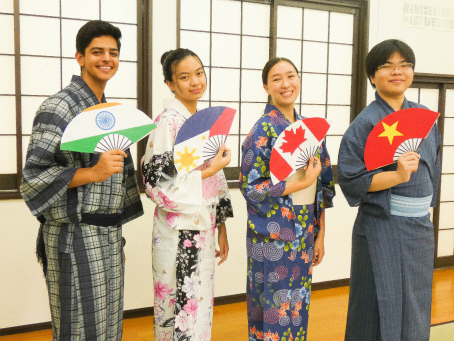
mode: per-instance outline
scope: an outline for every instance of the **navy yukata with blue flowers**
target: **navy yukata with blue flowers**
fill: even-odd
[[[324,208],[332,207],[332,200],[335,194],[333,174],[328,153],[324,141],[319,154],[322,165],[322,170],[318,177],[314,203],[307,205],[293,205],[292,194],[283,196],[286,185],[285,180],[273,185],[270,178],[269,163],[272,149],[277,138],[291,123],[275,106],[267,104],[264,113],[254,126],[242,145],[242,160],[240,178],[240,189],[247,202],[248,219],[247,224],[247,242],[248,264],[247,297],[249,332],[249,340],[296,341],[307,340],[307,324],[311,290],[314,237],[320,229],[319,224],[324,212]],[[304,118],[295,112],[295,118],[299,120]]]

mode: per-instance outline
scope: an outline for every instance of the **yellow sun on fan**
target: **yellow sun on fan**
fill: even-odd
[[[178,171],[182,170],[184,166],[185,168],[186,166],[186,171],[189,172],[191,166],[192,167],[197,167],[197,165],[193,162],[201,157],[193,155],[196,151],[195,147],[190,153],[186,145],[184,148],[184,153],[178,152],[177,153],[180,158],[180,159],[175,160],[175,164],[179,163],[180,165],[178,169]]]

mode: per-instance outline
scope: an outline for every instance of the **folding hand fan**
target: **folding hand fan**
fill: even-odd
[[[276,184],[294,173],[301,168],[306,167],[311,156],[316,156],[323,140],[330,126],[328,122],[322,118],[314,117],[297,121],[285,129],[279,136],[275,143],[271,154],[270,165],[270,170],[272,183]]]
[[[222,144],[226,142],[236,111],[235,109],[220,106],[218,107],[212,107],[200,110],[193,114],[181,127],[177,135],[174,148],[174,161],[179,173],[184,174],[189,172],[198,167],[215,156],[218,152]]]
[[[108,150],[117,149],[126,150],[128,147],[137,142],[150,133],[156,126],[150,118],[144,113],[136,108],[118,103],[103,103],[88,108],[83,111],[73,118],[66,128],[61,139],[61,150],[66,150],[89,153],[102,153]]]
[[[417,151],[423,139],[425,139],[438,118],[439,114],[430,110],[419,108],[411,108],[394,112],[383,119],[373,128],[368,137],[365,148],[364,156],[364,160],[367,170],[369,171],[394,163],[403,154],[410,151]]]

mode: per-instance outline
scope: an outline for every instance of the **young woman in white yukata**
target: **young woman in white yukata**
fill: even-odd
[[[219,152],[211,161],[184,175],[178,174],[176,167],[181,166],[185,159],[174,160],[173,152],[176,136],[183,123],[197,111],[197,103],[206,90],[206,77],[202,63],[195,53],[186,49],[176,49],[163,54],[161,60],[165,83],[175,95],[174,99],[164,101],[164,111],[154,120],[157,127],[150,135],[142,169],[147,194],[156,205],[154,216],[152,255],[154,286],[154,314],[155,340],[210,340],[213,310],[214,290],[214,273],[215,257],[221,257],[219,265],[226,261],[229,250],[225,224],[226,218],[233,216],[229,193],[225,177],[222,169],[230,163],[231,151],[223,144]],[[215,231],[217,227],[219,250],[215,250]]]

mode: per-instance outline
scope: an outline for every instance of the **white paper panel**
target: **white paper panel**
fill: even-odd
[[[131,62],[121,62],[118,69],[117,73],[109,80],[106,86],[105,91],[106,96],[114,97],[118,97],[137,98],[137,63]]]
[[[0,162],[0,174],[13,174],[17,173],[17,163],[16,156],[17,158],[16,147],[16,136],[0,136],[0,144],[2,147],[2,162]]]
[[[90,20],[100,20],[99,1],[87,0],[76,0],[78,1],[70,0],[61,0],[62,17],[83,19]]]
[[[0,94],[15,94],[15,65],[13,56],[0,56],[0,73],[1,77],[0,88]]]
[[[441,202],[446,201],[454,201],[454,175],[442,175],[441,180],[441,194],[440,198]]]
[[[5,13],[9,13],[13,14],[14,12],[14,0],[4,0],[0,1],[0,12]]]
[[[241,103],[241,134],[249,134],[252,128],[259,118],[264,114],[265,104],[247,103]]]
[[[239,140],[238,136],[229,136],[226,143],[227,147],[231,149],[231,160],[230,164],[226,167],[238,167],[239,165]]]
[[[76,51],[76,37],[79,30],[83,25],[87,23],[87,21],[74,20],[70,20],[62,19],[62,56],[67,57],[74,58]]]
[[[242,73],[241,87],[242,101],[251,102],[267,102],[267,95],[263,87],[261,77],[262,71],[250,70],[243,70]]]
[[[234,1],[228,0],[212,0],[212,31],[215,32],[241,34],[241,2]]]
[[[282,38],[288,38],[302,40],[302,13],[303,9],[296,7],[278,6],[277,31],[277,37]]]
[[[445,145],[449,145],[454,146],[454,118],[445,118],[444,123],[444,131],[443,144]]]
[[[217,106],[222,106],[231,108],[236,110],[237,111],[234,118],[230,131],[230,134],[238,134],[239,132],[239,124],[240,118],[239,120],[240,115],[239,110],[240,106],[239,102],[234,103],[232,102],[212,102],[211,105],[212,107]]]
[[[418,103],[419,97],[419,89],[417,88],[408,88],[405,92],[405,96],[407,100],[417,103]]]
[[[350,124],[350,112],[351,108],[348,106],[328,106],[327,111],[327,118],[331,126],[328,132],[329,135],[341,135],[345,133]]]
[[[326,104],[326,75],[313,74],[303,73],[302,78],[302,98],[301,102],[304,104]]]
[[[305,104],[301,105],[300,114],[305,117],[316,117],[325,118],[325,112],[326,110],[324,105],[303,105]]]
[[[351,97],[351,76],[346,76],[328,75],[328,104],[343,104],[350,105]]]
[[[15,96],[0,96],[0,108],[2,108],[2,113],[0,116],[0,134],[16,134],[16,115]]]
[[[303,40],[325,41],[324,42],[328,41],[328,18],[329,12],[309,9],[305,9],[304,11]]]
[[[121,103],[132,107],[137,108],[137,100],[135,99],[126,99],[110,97],[106,97],[106,101],[108,102]]]
[[[450,202],[446,203],[441,203],[440,205],[440,209],[439,228],[440,230],[447,229],[453,229],[454,227],[454,202]]]
[[[37,111],[40,106],[44,101],[48,97],[39,97],[21,96],[21,106],[22,128],[22,134],[31,134],[32,132],[33,121]]]
[[[242,41],[242,68],[249,68],[262,69],[266,63],[269,59],[269,38],[260,38],[243,36]]]
[[[118,0],[101,0],[101,19],[109,22],[126,23],[137,24],[137,7],[136,2],[132,1]]]
[[[192,0],[190,1],[180,1],[181,6],[180,9],[181,20],[180,21],[180,29],[187,29],[209,31],[210,29],[210,0]]]
[[[331,159],[331,164],[333,165],[337,165],[338,163],[338,154],[342,137],[336,136],[328,136],[327,135],[326,140],[327,149]]]
[[[22,166],[24,166],[26,161],[27,152],[29,143],[31,138],[31,136],[23,136],[22,139]]]
[[[445,117],[454,117],[454,90],[448,89],[446,92],[446,102],[445,113]]]
[[[304,42],[303,45],[303,72],[313,72],[326,73],[327,71],[328,47],[328,43]]]
[[[20,14],[31,14],[49,16],[53,16],[57,17],[60,16],[60,0],[19,0],[19,10]]]
[[[442,173],[454,173],[454,147],[443,147],[443,158],[442,169]]]
[[[438,112],[438,104],[439,90],[437,89],[420,89],[420,103],[424,105],[433,111]]]
[[[203,100],[199,100],[198,102],[197,109],[199,110],[207,108],[210,106],[208,101]]]
[[[281,39],[277,39],[277,46],[276,57],[284,57],[290,60],[295,64],[300,72],[301,51],[302,45],[301,41],[297,41]],[[264,64],[262,67],[263,68]]]
[[[137,26],[133,25],[115,24],[121,30],[122,34],[120,54],[120,61],[137,61]]]
[[[243,34],[250,35],[255,35],[269,37],[270,31],[269,22],[270,24],[270,9],[269,5],[249,3],[247,2],[243,2]]]
[[[240,36],[233,35],[219,34],[212,34],[212,65],[222,67],[229,67],[240,68]]]
[[[351,14],[331,12],[330,17],[330,42],[350,44],[353,44],[353,37],[354,15]]]
[[[59,19],[24,16],[20,16],[20,42],[21,54],[48,56],[60,56],[60,23]]]
[[[203,65],[208,66],[210,65],[210,34],[208,33],[181,31],[180,34],[180,47],[189,49],[196,53],[202,61]]]
[[[14,17],[11,15],[0,15],[0,53],[9,54],[14,54]]]
[[[211,69],[212,74],[211,97],[212,101],[230,101],[239,102],[239,95],[240,71],[232,69]]]
[[[352,75],[352,60],[353,48],[349,45],[345,45],[329,44],[329,73],[338,74],[343,74]]]
[[[81,70],[80,72],[80,67],[77,62],[74,58],[70,59],[62,59],[62,82],[63,88],[70,84],[73,75],[77,75],[80,76]]]
[[[50,96],[61,90],[60,67],[60,58],[30,57],[21,57],[21,86],[22,94],[29,95],[39,95]],[[47,80],[44,82],[41,80]]]
[[[438,246],[438,257],[450,256],[454,255],[454,230],[449,230],[447,231],[439,231]]]

